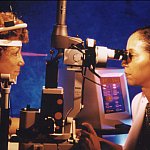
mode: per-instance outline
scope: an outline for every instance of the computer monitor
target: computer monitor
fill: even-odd
[[[131,118],[130,103],[127,83],[124,72],[124,69],[101,68],[97,68],[95,69],[96,73],[101,77],[99,78],[87,69],[86,77],[87,77],[91,80],[99,84],[101,84],[101,86],[94,83],[86,79],[84,85],[84,93],[83,100],[84,108],[78,113],[78,111],[75,113],[79,114],[76,116],[77,124],[81,124],[81,122],[88,122],[92,124],[95,129],[114,129],[116,125],[124,123],[126,124],[130,123],[131,125]],[[66,116],[73,106],[74,88],[74,84],[75,80],[78,84],[83,84],[81,83],[82,81],[80,76],[79,78],[81,79],[75,78],[75,76],[74,71],[70,71],[65,68],[61,67],[63,68],[59,68],[59,86],[63,87],[64,89],[64,116]],[[78,107],[80,102],[78,99],[81,94],[77,93],[78,100],[77,97],[75,100]]]
[[[131,119],[131,116],[130,103],[128,90],[127,83],[124,72],[124,69],[118,69],[100,68],[96,68],[96,73],[101,77],[99,78],[92,73],[88,70],[86,75],[87,77],[100,85],[95,84],[88,80],[85,81],[84,88],[84,107],[81,111],[77,117],[77,119],[81,122],[87,121],[93,125],[95,129],[115,129],[115,126],[123,123],[128,124]]]

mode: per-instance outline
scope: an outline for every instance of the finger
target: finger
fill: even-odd
[[[80,148],[80,149],[85,150],[91,150],[89,146],[89,142],[88,138],[80,138],[79,142],[78,143],[78,144]]]
[[[84,130],[81,130],[80,134],[81,132],[81,137],[86,138],[84,137],[90,138],[91,133],[88,132]]]
[[[87,142],[87,148],[88,146],[89,150],[93,150],[93,145],[90,139],[89,138],[85,138],[86,144]]]
[[[91,150],[101,150],[100,142],[99,141],[97,137],[98,136],[91,135],[91,137],[89,138],[85,138],[85,139],[87,142],[88,146],[90,149]]]
[[[91,124],[90,124],[86,122],[82,123],[82,125],[86,127],[88,129],[88,133],[89,132],[97,136],[97,135],[94,129]]]
[[[78,134],[76,135],[81,134],[81,129],[76,129],[76,134]]]
[[[97,141],[97,136],[96,138],[93,134],[91,138],[85,138],[84,141],[84,145],[85,143],[87,147],[86,150],[88,149],[91,150],[101,150],[100,144],[98,140]]]
[[[76,133],[81,131],[81,129],[76,129]]]
[[[80,139],[81,135],[81,128],[80,130],[76,130],[76,138]]]
[[[99,141],[98,137],[86,131],[82,130],[81,133],[80,139],[83,138],[81,139],[86,139],[87,138],[94,144],[95,141],[98,141],[99,143]]]

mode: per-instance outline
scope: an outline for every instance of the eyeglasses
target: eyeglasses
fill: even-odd
[[[131,59],[131,54],[126,50],[115,50],[115,58],[114,56],[115,59],[124,60],[128,61],[128,59]]]
[[[132,61],[132,54],[126,50],[124,50],[122,56],[124,57],[122,59],[124,63],[128,64],[129,63]]]

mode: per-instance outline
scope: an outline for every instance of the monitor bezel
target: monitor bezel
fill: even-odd
[[[115,128],[116,123],[117,124],[121,124],[125,120],[131,118],[130,100],[129,97],[128,88],[126,79],[124,71],[124,69],[96,69],[96,73],[99,74],[100,77],[118,77],[120,78],[122,94],[123,95],[123,99],[125,107],[125,111],[121,112],[107,113],[105,113],[103,100],[102,91],[101,87],[100,86],[96,86],[96,92],[100,94],[97,95],[98,99],[98,103],[99,111],[100,116],[101,128]],[[99,80],[96,76],[94,81],[99,82]],[[100,83],[101,85],[101,82]]]

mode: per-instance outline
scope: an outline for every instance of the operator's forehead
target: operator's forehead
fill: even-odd
[[[134,52],[136,52],[140,50],[141,51],[142,50],[144,46],[144,43],[141,39],[140,41],[139,34],[134,34],[130,36],[127,42],[127,48],[126,46],[127,51]]]

